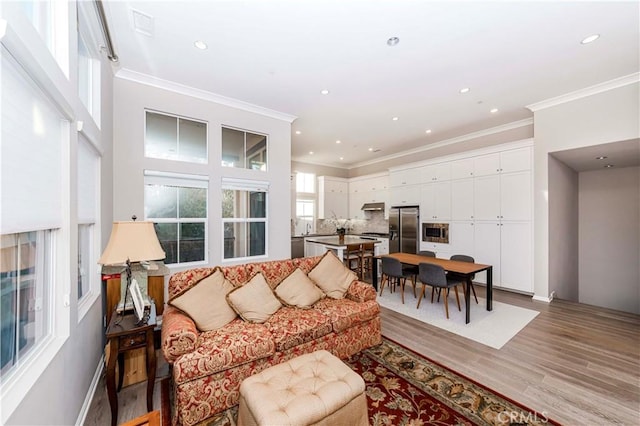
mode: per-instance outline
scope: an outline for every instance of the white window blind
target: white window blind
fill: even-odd
[[[80,224],[96,223],[98,215],[98,207],[97,203],[99,191],[98,181],[99,179],[99,158],[98,154],[90,142],[83,134],[79,134],[77,159],[78,163],[78,205],[78,220]]]
[[[62,223],[62,160],[63,146],[69,139],[69,123],[60,112],[50,103],[45,95],[24,72],[3,47],[1,57],[2,74],[1,79],[2,104],[1,109],[0,184],[1,197],[0,232],[4,234],[58,228]]]

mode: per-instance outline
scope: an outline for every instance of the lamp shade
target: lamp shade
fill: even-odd
[[[143,222],[132,221],[130,222],[114,222],[108,243],[98,262],[100,265],[107,265],[124,264],[128,260],[131,262],[137,262],[164,259],[166,256],[160,244],[155,231],[153,222],[141,221]]]

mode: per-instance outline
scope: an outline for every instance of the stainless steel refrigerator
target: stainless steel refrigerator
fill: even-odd
[[[391,207],[389,214],[389,249],[390,253],[400,252],[417,254],[419,247],[419,206],[408,206],[406,207]]]

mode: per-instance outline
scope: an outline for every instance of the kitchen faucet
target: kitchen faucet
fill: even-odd
[[[308,223],[306,225],[306,234],[309,235],[311,230],[311,225],[312,224]]]

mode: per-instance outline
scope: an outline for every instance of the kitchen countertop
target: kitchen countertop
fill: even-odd
[[[369,238],[353,235],[346,235],[343,242],[339,242],[339,238],[336,234],[332,236],[321,236],[308,238],[307,241],[315,243],[322,244],[327,246],[340,247],[344,247],[349,244],[360,244],[369,243],[373,242],[375,244],[381,242],[371,235]]]

